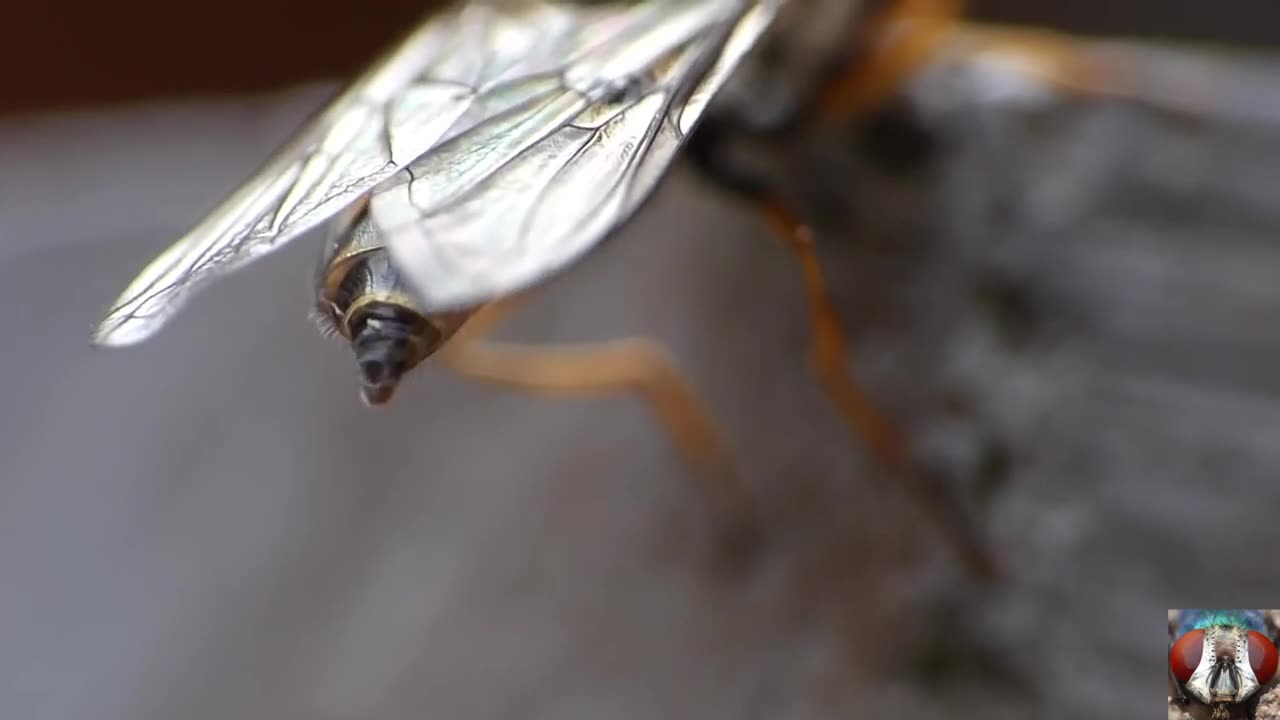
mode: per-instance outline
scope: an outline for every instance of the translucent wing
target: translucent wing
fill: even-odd
[[[373,192],[370,205],[374,223],[384,235],[398,269],[414,287],[428,310],[442,310],[491,299],[530,285],[578,258],[627,218],[649,194],[711,98],[773,18],[781,1],[678,0],[639,3],[608,19],[609,33],[591,24],[591,12],[578,7],[567,16],[577,28],[543,47],[552,72],[487,81],[475,91],[507,110],[490,114],[411,163],[405,172]]]
[[[274,249],[334,216],[431,148],[495,119],[521,116],[539,78],[554,78],[571,50],[611,71],[616,57],[609,48],[634,29],[639,8],[647,6],[622,2],[584,6],[512,0],[473,0],[431,18],[323,110],[253,176],[200,223],[146,267],[109,310],[94,337],[99,344],[122,345],[142,341],[161,327],[199,287]],[[545,114],[526,118],[527,125],[555,129],[555,121]],[[710,10],[738,4],[738,0],[711,0]],[[674,11],[684,2],[663,0],[664,8]]]

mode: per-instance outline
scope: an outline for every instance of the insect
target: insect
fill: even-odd
[[[1176,702],[1189,712],[1217,720],[1232,718],[1252,718],[1263,687],[1274,679],[1279,660],[1275,643],[1277,628],[1269,625],[1262,610],[1179,610],[1174,620],[1169,655],[1170,685],[1176,689]]]
[[[713,98],[780,17],[817,17],[821,0],[659,0],[600,2],[471,0],[432,15],[400,44],[347,88],[231,196],[143,270],[112,305],[94,335],[98,345],[119,346],[140,342],[162,328],[197,290],[313,229],[328,229],[315,289],[315,313],[324,331],[346,338],[356,355],[363,399],[372,406],[388,402],[405,374],[434,353],[463,375],[540,391],[604,392],[639,388],[679,446],[711,480],[703,485],[720,498],[734,497],[722,443],[710,419],[661,347],[638,339],[538,351],[479,341],[510,306],[506,299],[563,269],[600,242],[639,208],[690,137],[703,138],[691,153],[710,173],[761,207],[803,266],[815,324],[818,372],[826,389],[884,466],[912,481],[923,498],[935,492],[914,467],[903,439],[849,378],[840,332],[825,295],[809,232],[764,184],[720,161],[715,134],[694,132]],[[955,11],[943,0],[896,0],[867,20],[870,5],[826,1],[850,20],[846,45],[862,47],[864,37],[893,35],[887,19],[909,15],[920,42],[903,42],[881,55],[882,63],[795,105],[797,118],[813,107],[855,109],[887,90],[918,61]],[[971,564],[988,572],[993,564],[977,540],[942,511],[940,521]]]

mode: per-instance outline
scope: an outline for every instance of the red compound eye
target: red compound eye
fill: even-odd
[[[1248,635],[1249,654],[1250,664],[1259,683],[1264,684],[1270,680],[1277,670],[1278,658],[1276,647],[1267,637],[1255,631],[1250,631]]]
[[[1170,651],[1170,666],[1176,678],[1182,683],[1188,681],[1200,663],[1202,657],[1204,644],[1204,629],[1196,629],[1183,634],[1174,644]],[[1272,647],[1272,672],[1275,668],[1274,658],[1275,654],[1274,645]],[[1250,640],[1251,658],[1253,642],[1251,636]]]

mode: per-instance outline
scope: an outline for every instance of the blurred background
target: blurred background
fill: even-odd
[[[872,465],[805,369],[808,324],[798,270],[753,211],[679,165],[638,218],[589,259],[547,285],[501,331],[505,339],[554,343],[647,334],[666,342],[725,427],[745,480],[769,515],[762,552],[744,573],[724,574],[707,554],[708,521],[683,465],[646,410],[632,398],[541,399],[456,380],[433,366],[411,377],[392,406],[374,413],[359,405],[350,351],[317,335],[305,317],[316,247],[303,240],[209,290],[151,343],[121,351],[90,349],[88,335],[103,308],[145,262],[207,212],[349,76],[423,13],[423,2],[383,2],[375,9],[263,2],[19,5],[8,9],[0,111],[0,665],[0,716],[26,719],[297,718],[525,718],[1138,717],[1158,701],[1160,607],[1265,605],[1278,589],[1268,552],[1280,490],[1280,345],[1273,336],[1280,307],[1280,117],[1275,4],[975,2],[976,16],[1130,39],[1088,46],[1139,71],[1142,92],[1119,98],[1058,95],[1038,85],[992,84],[973,58],[939,60],[904,91],[906,113],[791,139],[776,160],[816,226],[837,306],[852,335],[856,373],[909,431],[920,456],[943,470],[1007,569],[999,583],[974,582],[906,495]]]

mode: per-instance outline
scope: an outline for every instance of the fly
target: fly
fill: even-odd
[[[372,406],[388,402],[404,375],[434,353],[463,375],[539,391],[578,392],[641,391],[685,455],[703,470],[705,492],[741,509],[745,490],[734,487],[719,432],[662,348],[639,339],[536,351],[477,340],[502,315],[506,299],[572,264],[634,214],[692,136],[690,158],[720,184],[761,208],[802,267],[814,322],[816,369],[824,388],[880,464],[910,487],[978,575],[991,575],[995,564],[974,531],[938,498],[946,489],[915,466],[905,439],[852,381],[840,328],[825,292],[810,230],[781,200],[774,183],[733,166],[721,151],[727,122],[699,124],[713,99],[730,108],[725,85],[766,35],[776,40],[778,26],[798,24],[827,31],[848,67],[818,91],[788,99],[740,91],[733,109],[757,116],[752,124],[778,131],[809,115],[851,113],[872,106],[921,63],[956,15],[955,0],[894,0],[860,3],[843,0],[659,0],[584,2],[561,0],[469,0],[430,17],[339,95],[215,210],[146,267],[112,305],[93,336],[98,345],[127,346],[152,337],[199,289],[315,228],[328,227],[313,303],[322,329],[347,339],[357,358],[363,399]]]
[[[1169,654],[1169,671],[1171,684],[1176,690],[1176,701],[1186,711],[1215,720],[1227,720],[1231,718],[1252,718],[1263,687],[1272,681],[1276,674],[1278,657],[1275,643],[1279,637],[1277,627],[1268,624],[1263,610],[1179,610],[1171,622],[1172,633]]]
[[[198,289],[325,223],[333,228],[317,280],[316,314],[323,328],[351,341],[361,371],[363,399],[372,404],[386,403],[400,378],[448,339],[475,306],[522,289],[573,262],[622,222],[644,201],[715,93],[773,19],[784,0],[653,0],[637,3],[496,2],[475,0],[432,16],[332,102],[235,193],[141,272],[110,308],[94,336],[98,345],[136,344],[160,330]]]

